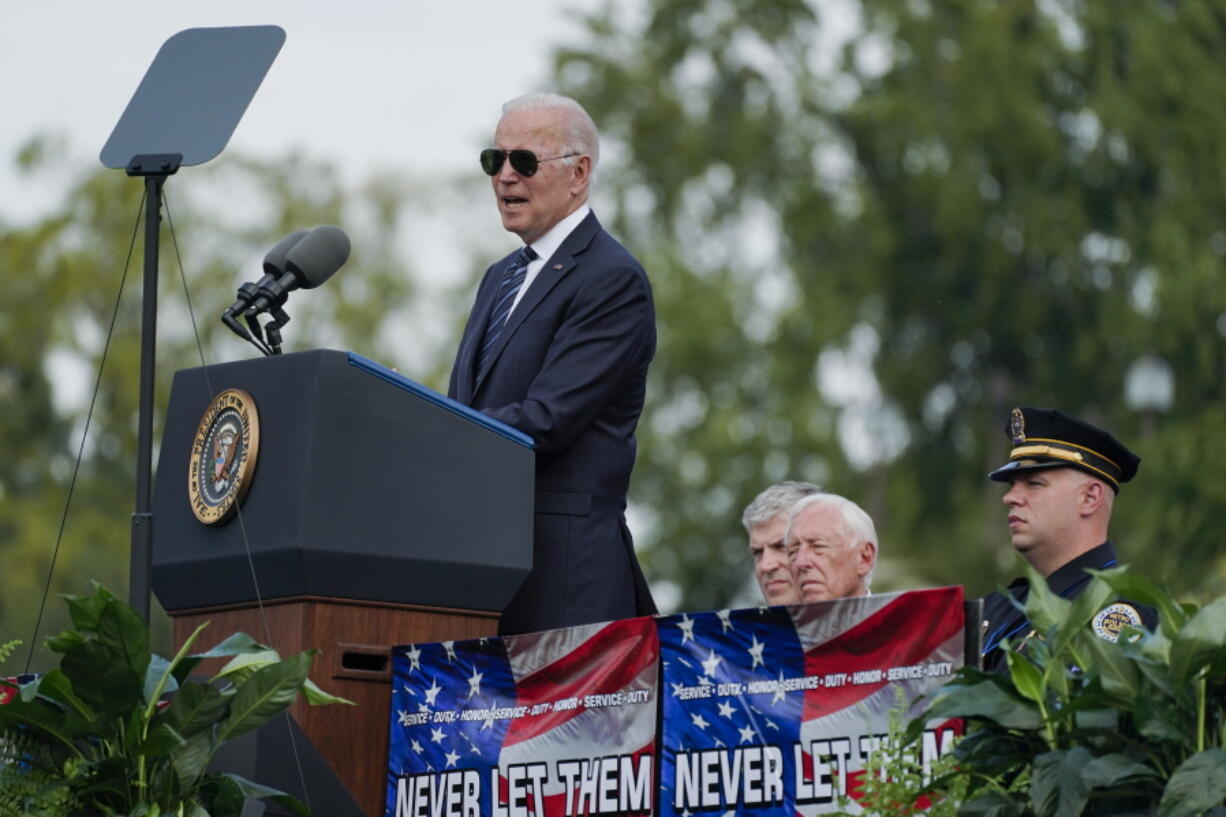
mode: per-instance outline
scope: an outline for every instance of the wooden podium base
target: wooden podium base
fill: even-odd
[[[392,670],[391,647],[402,644],[467,639],[496,635],[498,613],[304,596],[265,601],[262,612],[255,604],[230,605],[171,612],[176,648],[203,622],[211,622],[192,651],[205,651],[239,630],[277,649],[285,657],[311,648],[319,649],[310,678],[327,691],[356,702],[356,707],[337,705],[311,707],[301,699],[292,706],[290,713],[369,817],[382,817],[385,808]],[[203,668],[205,672],[221,668],[220,659]]]

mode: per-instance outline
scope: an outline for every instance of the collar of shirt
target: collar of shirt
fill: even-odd
[[[1113,566],[1117,563],[1117,556],[1111,543],[1108,541],[1082,554],[1059,568],[1047,578],[1049,588],[1054,592],[1063,596],[1075,586],[1089,580],[1090,576],[1086,572],[1086,568],[1101,569]]]
[[[567,237],[591,211],[590,206],[584,203],[575,211],[563,219],[530,246],[537,253],[537,258],[529,264],[525,279],[516,296],[508,315],[512,314],[546,263],[559,248]]]

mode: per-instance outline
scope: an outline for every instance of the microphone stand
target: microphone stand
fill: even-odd
[[[270,355],[278,355],[282,354],[281,345],[282,339],[280,330],[290,321],[290,317],[281,307],[275,307],[272,311],[273,320],[269,321],[265,326],[265,332],[267,336]]]

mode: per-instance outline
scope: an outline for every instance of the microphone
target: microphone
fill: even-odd
[[[284,262],[284,274],[266,283],[263,278],[256,288],[257,293],[243,314],[249,321],[261,313],[278,308],[285,303],[289,293],[297,289],[311,289],[325,282],[348,260],[351,245],[347,234],[337,226],[323,225],[311,230],[301,239],[287,249]]]
[[[259,288],[273,283],[285,273],[286,258],[289,251],[309,234],[309,230],[299,229],[284,238],[267,252],[263,260],[264,276],[256,283],[244,283],[237,290],[238,299],[222,314],[232,318],[247,309],[257,297]]]
[[[244,312],[258,296],[259,289],[272,283],[284,274],[287,253],[310,233],[306,230],[297,230],[284,238],[271,248],[266,254],[263,261],[264,276],[256,283],[246,282],[238,288],[236,301],[221,314],[221,321],[236,334],[249,342],[255,342],[249,333],[237,322],[236,317]],[[256,334],[260,334],[258,324],[252,327]]]

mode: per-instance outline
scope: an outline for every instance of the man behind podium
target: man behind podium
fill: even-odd
[[[586,202],[599,151],[597,131],[591,119],[576,101],[553,94],[533,94],[505,103],[492,148],[481,151],[481,166],[490,179],[503,228],[517,235],[525,246],[490,267],[482,279],[460,343],[448,388],[450,396],[532,436],[536,446],[534,569],[500,618],[501,633],[526,632],[654,613],[655,608],[636,559],[624,517],[625,499],[635,455],[635,428],[643,406],[647,372],[656,344],[652,291],[643,268],[600,224]]]

